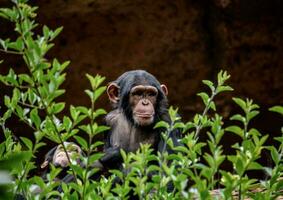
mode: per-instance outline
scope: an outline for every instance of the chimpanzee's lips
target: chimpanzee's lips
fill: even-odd
[[[135,113],[136,116],[142,118],[150,118],[154,115],[151,113]]]

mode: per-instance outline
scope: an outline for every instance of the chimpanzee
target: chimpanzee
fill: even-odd
[[[64,168],[68,167],[69,163],[66,153],[65,153],[63,148],[62,145],[58,145],[53,148],[46,154],[44,162],[41,164],[41,168],[43,169],[47,167],[49,163],[52,163],[55,167],[59,167]],[[80,163],[80,156],[84,155],[81,149],[77,144],[70,142],[64,142],[64,146],[65,146],[68,153],[68,155],[71,160],[76,159],[74,160],[78,163]]]
[[[62,145],[61,144],[59,145],[54,147],[50,150],[48,152],[45,156],[44,162],[42,163],[40,167],[45,170],[43,173],[43,178],[46,179],[45,175],[48,173],[49,169],[49,163],[52,163],[55,167],[59,167],[63,169],[57,178],[61,178],[61,179],[65,177],[69,168],[69,161],[65,152]],[[76,163],[82,165],[81,161],[81,157],[85,155],[84,154],[81,148],[76,144],[72,142],[64,142],[64,146],[65,146],[68,153],[69,158],[72,160],[78,162]]]
[[[127,152],[134,152],[139,148],[140,144],[151,144],[155,152],[172,151],[167,148],[166,142],[161,138],[161,129],[153,129],[156,123],[162,120],[170,123],[170,118],[168,112],[168,108],[167,97],[168,91],[166,86],[159,83],[155,77],[149,73],[143,70],[133,70],[123,74],[116,80],[110,83],[107,88],[107,92],[109,99],[113,106],[113,110],[107,114],[105,119],[106,123],[110,128],[110,132],[106,133],[104,151],[104,156],[93,164],[91,166],[102,169],[121,169],[123,161],[120,152],[120,148]],[[175,145],[179,145],[178,139],[181,133],[177,130],[173,130],[169,135]],[[73,177],[69,174],[62,180],[68,182],[73,181]],[[53,164],[56,165],[54,161],[54,154],[52,154]],[[62,150],[61,154],[65,154]],[[52,153],[56,152],[54,149]]]
[[[67,174],[67,172],[69,168],[69,161],[64,150],[62,145],[61,144],[59,145],[54,147],[50,150],[48,152],[45,157],[44,161],[41,165],[41,168],[45,170],[42,174],[42,177],[44,180],[48,178],[46,176],[49,171],[50,171],[49,164],[53,164],[55,167],[59,167],[63,169],[62,170],[57,176],[55,181],[57,181],[70,182],[74,180],[73,176],[69,174]],[[81,160],[81,156],[85,156],[80,147],[74,143],[70,142],[64,142],[64,145],[67,151],[68,155],[71,160],[72,161],[76,161],[78,165],[79,164],[82,165]],[[30,190],[30,192],[34,195],[40,194],[42,192],[41,188],[37,185],[31,185]],[[23,195],[19,194],[17,194],[15,198],[17,200],[24,200],[26,199]],[[59,192],[63,192],[60,186],[58,189]]]
[[[167,97],[168,91],[166,86],[159,83],[155,77],[149,73],[143,70],[134,70],[123,73],[119,78],[108,85],[107,92],[109,98],[114,108],[106,117],[106,124],[111,127],[106,136],[104,156],[93,166],[107,168],[121,168],[122,160],[120,153],[120,148],[128,152],[135,152],[139,147],[141,143],[146,143],[151,144],[154,150],[162,152],[164,149],[170,151],[161,136],[161,129],[154,129],[155,124],[162,120],[170,123],[170,118],[168,112],[168,108]],[[178,139],[181,135],[177,130],[170,133],[169,137],[173,140],[174,145],[178,145]]]

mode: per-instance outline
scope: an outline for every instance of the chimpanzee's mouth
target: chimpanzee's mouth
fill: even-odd
[[[136,113],[135,115],[140,118],[152,118],[153,116],[153,114],[149,113]]]

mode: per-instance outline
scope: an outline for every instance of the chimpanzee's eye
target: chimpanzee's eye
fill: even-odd
[[[133,92],[132,95],[137,96],[142,96],[143,95],[143,91],[139,90],[137,90]]]
[[[151,92],[148,92],[148,96],[153,97],[157,95],[157,93],[153,91],[149,91]]]

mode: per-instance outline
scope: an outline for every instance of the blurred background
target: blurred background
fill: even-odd
[[[226,70],[232,75],[228,83],[234,88],[234,92],[225,94],[216,98],[216,104],[220,113],[227,119],[234,113],[239,111],[230,98],[236,96],[253,99],[255,103],[261,106],[261,115],[254,120],[253,125],[265,134],[270,134],[270,141],[275,135],[279,135],[283,120],[275,114],[268,111],[269,107],[283,103],[283,4],[282,0],[147,0],[42,0],[30,2],[38,7],[38,14],[39,32],[44,24],[54,29],[61,26],[65,28],[55,41],[55,45],[48,55],[49,59],[56,57],[61,61],[70,60],[71,64],[67,71],[67,80],[63,86],[67,91],[60,100],[75,105],[89,105],[88,97],[83,92],[89,86],[85,73],[100,74],[107,77],[105,84],[114,80],[125,71],[135,69],[144,69],[156,76],[160,82],[166,84],[169,90],[169,104],[179,108],[183,121],[191,120],[192,116],[203,109],[202,100],[195,94],[206,89],[200,81],[204,79],[215,80],[217,74],[221,69]],[[5,54],[0,52],[0,58],[5,60],[0,67],[0,73],[6,74],[11,66],[18,71],[25,71],[22,60],[18,56]],[[0,38],[14,37],[13,26],[0,18]],[[26,134],[29,129],[23,129],[21,125],[11,121],[12,129],[19,134]],[[105,93],[97,106],[110,110],[109,102]],[[10,89],[0,85],[0,97],[2,101],[4,95],[11,93]],[[223,142],[227,147],[235,141],[228,133]],[[10,2],[6,0],[0,0],[0,6],[11,6]]]

